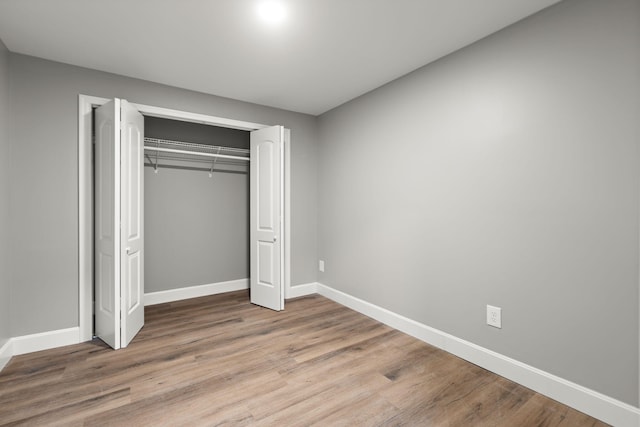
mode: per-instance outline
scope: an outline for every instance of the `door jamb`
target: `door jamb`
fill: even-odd
[[[92,108],[102,105],[111,99],[80,94],[78,100],[78,247],[79,319],[79,342],[92,340],[93,260],[93,159],[92,134]],[[252,131],[267,127],[267,125],[159,107],[132,103],[143,115],[197,123],[221,127]],[[285,128],[284,149],[284,225],[283,229],[285,246],[284,251],[283,288],[285,299],[290,293],[290,218],[290,171],[291,167],[290,146],[290,131]]]

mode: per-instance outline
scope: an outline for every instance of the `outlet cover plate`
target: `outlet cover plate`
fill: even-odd
[[[319,265],[319,270],[320,272],[324,272],[325,270],[325,264],[324,260],[319,260],[318,267]]]
[[[502,308],[489,305],[487,305],[487,323],[490,327],[491,326],[498,328],[501,328],[501,309]]]

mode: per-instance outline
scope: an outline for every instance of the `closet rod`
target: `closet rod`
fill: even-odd
[[[144,150],[163,152],[192,155],[211,157],[228,159],[249,161],[251,158],[245,157],[228,155],[212,153],[207,153],[190,151],[174,149],[154,147],[148,146],[144,146]]]

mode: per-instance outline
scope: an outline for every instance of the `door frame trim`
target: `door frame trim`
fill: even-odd
[[[79,283],[78,304],[79,342],[92,340],[93,326],[92,318],[93,310],[93,166],[92,129],[92,109],[109,101],[109,98],[105,98],[79,94],[78,99],[78,285]],[[262,124],[231,119],[135,103],[130,103],[144,115],[241,130],[252,131],[271,126]],[[291,168],[290,143],[290,132],[285,128],[284,153],[284,226],[282,231],[285,245],[284,253],[283,288],[285,298],[291,293],[290,270],[290,222],[291,217],[290,204],[290,172]]]

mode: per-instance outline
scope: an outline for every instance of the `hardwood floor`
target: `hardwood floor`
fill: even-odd
[[[319,296],[311,296],[288,301],[284,312],[278,313],[249,304],[247,292],[243,291],[147,307],[145,326],[127,349],[111,351],[100,340],[14,357],[0,375],[0,425],[128,426],[225,425],[287,426],[323,425],[328,426],[416,426],[603,426],[603,423]]]

